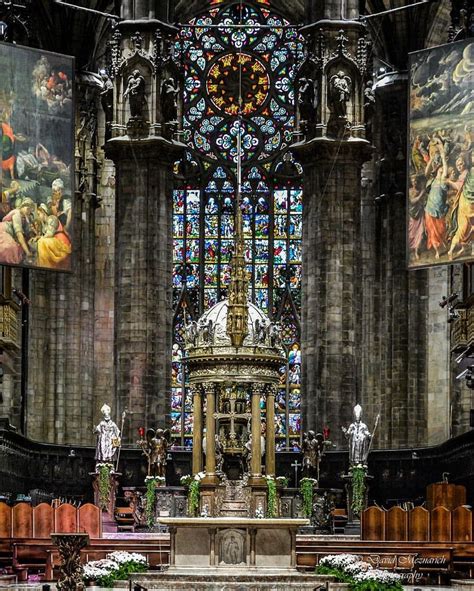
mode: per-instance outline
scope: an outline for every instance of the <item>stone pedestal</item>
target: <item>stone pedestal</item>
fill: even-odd
[[[360,513],[359,515],[354,512],[352,508],[353,495],[352,482],[352,475],[349,470],[349,473],[342,476],[345,483],[347,506],[348,521],[344,529],[344,535],[359,535],[361,531],[361,526]],[[369,484],[373,477],[374,476],[365,473],[365,497],[363,510],[368,506],[368,498]]]
[[[99,479],[100,477],[99,472],[90,473],[93,478],[94,504],[102,510],[102,526],[103,532],[112,533],[117,531],[117,525],[114,517],[117,493],[119,486],[119,478],[122,474],[111,470],[109,477],[109,495],[108,500],[105,504],[105,500],[101,499]]]

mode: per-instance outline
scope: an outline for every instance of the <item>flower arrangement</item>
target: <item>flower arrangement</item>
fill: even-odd
[[[321,559],[316,569],[316,573],[336,576],[338,582],[349,583],[351,591],[403,591],[400,575],[386,570],[375,569],[367,563],[360,560],[358,556],[349,554],[327,555]]]
[[[277,513],[277,501],[276,482],[274,477],[269,475],[265,477],[267,485],[268,496],[267,503],[267,517],[272,518],[276,517]]]
[[[149,528],[153,527],[155,520],[156,496],[155,491],[157,487],[163,485],[165,482],[165,478],[161,476],[148,476],[145,478],[146,492],[146,497],[145,512],[146,522]]]
[[[306,518],[311,518],[313,511],[313,489],[317,484],[317,480],[310,478],[305,477],[301,479],[300,484],[300,491],[303,501],[303,512]]]
[[[288,486],[288,478],[284,476],[279,476],[275,478],[275,481],[278,487],[285,488]]]
[[[98,500],[100,509],[104,511],[108,509],[112,487],[111,486],[110,477],[114,469],[113,464],[109,463],[96,463],[96,470],[98,473],[98,493],[99,498]]]
[[[181,476],[180,482],[182,485],[188,488],[188,514],[191,516],[195,516],[198,514],[200,497],[200,484],[201,480],[205,477],[205,472],[200,472],[193,476],[189,475]]]
[[[351,467],[350,471],[352,478],[352,499],[351,508],[355,516],[360,516],[365,507],[365,500],[366,486],[365,481],[367,468],[361,464],[356,465]]]
[[[86,563],[83,568],[83,580],[87,583],[94,581],[101,587],[113,587],[115,580],[127,580],[130,574],[147,571],[147,562],[146,557],[140,554],[121,551],[117,551],[107,555],[106,559],[99,560]]]

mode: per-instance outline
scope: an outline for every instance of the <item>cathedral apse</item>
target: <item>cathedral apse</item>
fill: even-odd
[[[188,448],[192,446],[192,399],[189,388],[184,347],[184,326],[227,296],[233,245],[238,131],[242,126],[242,210],[245,257],[249,279],[249,300],[280,325],[287,361],[280,369],[280,384],[276,399],[276,427],[277,449],[299,449],[301,434],[301,359],[300,328],[303,208],[302,166],[290,149],[296,127],[295,86],[298,71],[305,56],[304,43],[295,26],[279,14],[270,10],[268,0],[226,3],[214,0],[209,10],[182,26],[175,45],[176,58],[185,74],[183,98],[183,138],[188,147],[187,155],[176,165],[177,186],[173,196],[173,265],[174,339],[172,359],[171,430],[175,441]],[[243,23],[256,25],[248,29],[235,28]],[[241,88],[242,104],[237,101]]]
[[[472,97],[474,82],[474,44],[471,39],[410,54],[409,145],[408,196],[407,209],[408,223],[407,238],[408,268],[416,268],[447,263],[473,261],[472,225],[474,218],[473,118],[474,104]]]
[[[13,45],[0,44],[0,104],[2,145],[0,229],[0,264],[66,271],[71,270],[72,233],[73,153],[73,58],[66,56]]]

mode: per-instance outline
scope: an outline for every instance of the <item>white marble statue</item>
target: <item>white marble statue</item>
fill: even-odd
[[[104,404],[101,409],[103,418],[99,424],[95,427],[95,431],[97,438],[95,458],[97,463],[113,463],[115,454],[117,449],[120,445],[120,431],[117,425],[111,418],[111,409],[109,405]]]
[[[350,465],[354,466],[358,465],[367,466],[367,461],[370,448],[370,442],[372,435],[366,424],[361,421],[362,412],[362,408],[358,403],[354,408],[354,421],[348,428],[342,427],[342,430],[349,442],[349,453]]]

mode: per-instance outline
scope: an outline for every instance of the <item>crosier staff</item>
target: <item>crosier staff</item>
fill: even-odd
[[[369,444],[367,455],[367,458],[370,453],[373,441],[379,422],[380,418],[380,414],[378,414],[375,421],[374,428],[372,432]]]
[[[121,425],[119,442],[117,456],[115,468],[115,472],[118,472],[118,467],[119,461],[122,442],[123,434],[124,422],[125,418],[129,411],[125,409],[122,413],[122,418]]]

